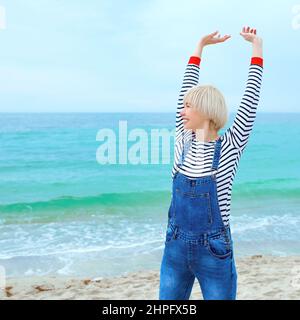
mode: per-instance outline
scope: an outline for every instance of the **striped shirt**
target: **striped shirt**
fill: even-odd
[[[176,136],[174,155],[174,162],[172,172],[172,178],[177,171],[190,178],[196,178],[209,175],[216,173],[217,189],[218,199],[222,218],[225,226],[229,226],[232,185],[241,156],[246,146],[255,121],[262,79],[263,69],[263,59],[258,57],[253,57],[250,64],[246,86],[242,99],[232,126],[228,128],[221,137],[222,141],[220,159],[217,173],[211,171],[215,145],[215,141],[205,142],[197,141],[194,133],[190,130],[184,129],[183,121],[180,113],[183,108],[183,99],[186,92],[191,88],[198,85],[201,58],[192,56],[187,64],[178,101],[176,117]],[[190,147],[188,152],[185,157],[183,164],[179,167],[184,142],[190,141]]]

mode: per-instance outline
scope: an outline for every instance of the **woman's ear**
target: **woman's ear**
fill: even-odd
[[[211,119],[210,120],[210,129],[215,130],[216,130],[216,126],[215,122]]]

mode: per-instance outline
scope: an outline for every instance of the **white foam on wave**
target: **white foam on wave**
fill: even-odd
[[[231,217],[231,224],[232,234],[237,238],[241,240],[246,240],[253,239],[262,241],[267,240],[300,240],[300,217],[295,215],[285,214],[280,216],[278,215],[271,215],[262,217],[252,217],[248,215],[243,215],[236,217]]]
[[[42,275],[53,273],[68,275],[78,275],[89,274],[92,270],[94,275],[111,275],[126,270],[133,270],[138,267],[143,268],[158,267],[161,259],[166,228],[166,223],[147,220],[147,224],[140,221],[130,221],[119,217],[115,219],[98,221],[78,221],[59,223],[40,224],[6,225],[0,226],[0,264],[7,266],[8,276],[29,275]],[[233,238],[237,251],[237,255],[243,254],[256,254],[260,252],[264,254],[286,255],[290,253],[295,254],[300,254],[300,217],[292,214],[260,216],[249,216],[249,214],[231,217],[231,227]]]
[[[101,224],[96,224],[92,222],[85,223],[77,221],[76,222],[66,223],[33,224],[23,225],[5,225],[0,228],[0,242],[1,246],[0,255],[0,259],[10,259],[14,257],[39,256],[59,255],[68,253],[101,252],[112,250],[116,251],[125,249],[142,248],[150,247],[163,238],[164,232],[162,225],[141,224],[136,222],[130,223],[128,221],[126,226],[123,220],[118,224],[109,222]]]

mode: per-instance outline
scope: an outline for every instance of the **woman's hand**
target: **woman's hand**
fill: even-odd
[[[242,32],[240,32],[240,34],[245,40],[250,42],[252,43],[258,40],[262,40],[261,41],[263,40],[257,36],[257,32],[256,29],[252,29],[248,26],[249,27],[243,27]]]
[[[200,40],[199,45],[203,47],[208,45],[215,44],[219,43],[224,42],[230,38],[232,36],[228,35],[224,35],[222,38],[218,31],[215,31],[215,32],[205,36]]]
[[[218,31],[216,31],[212,33],[203,37],[197,44],[195,51],[192,56],[196,56],[201,58],[203,50],[203,49],[205,46],[215,44],[224,42],[230,38],[232,36],[228,35],[224,35],[222,38]]]
[[[252,56],[255,57],[262,57],[263,53],[262,52],[263,42],[262,38],[259,37],[258,38],[256,29],[252,29],[249,27],[243,27],[242,32],[240,32],[240,35],[247,41],[252,43],[253,45],[253,52]]]

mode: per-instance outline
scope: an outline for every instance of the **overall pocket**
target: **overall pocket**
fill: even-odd
[[[221,233],[212,236],[208,236],[207,248],[209,252],[212,256],[217,258],[220,259],[224,259],[231,256],[232,252],[232,242],[229,238],[225,233],[221,232]]]

